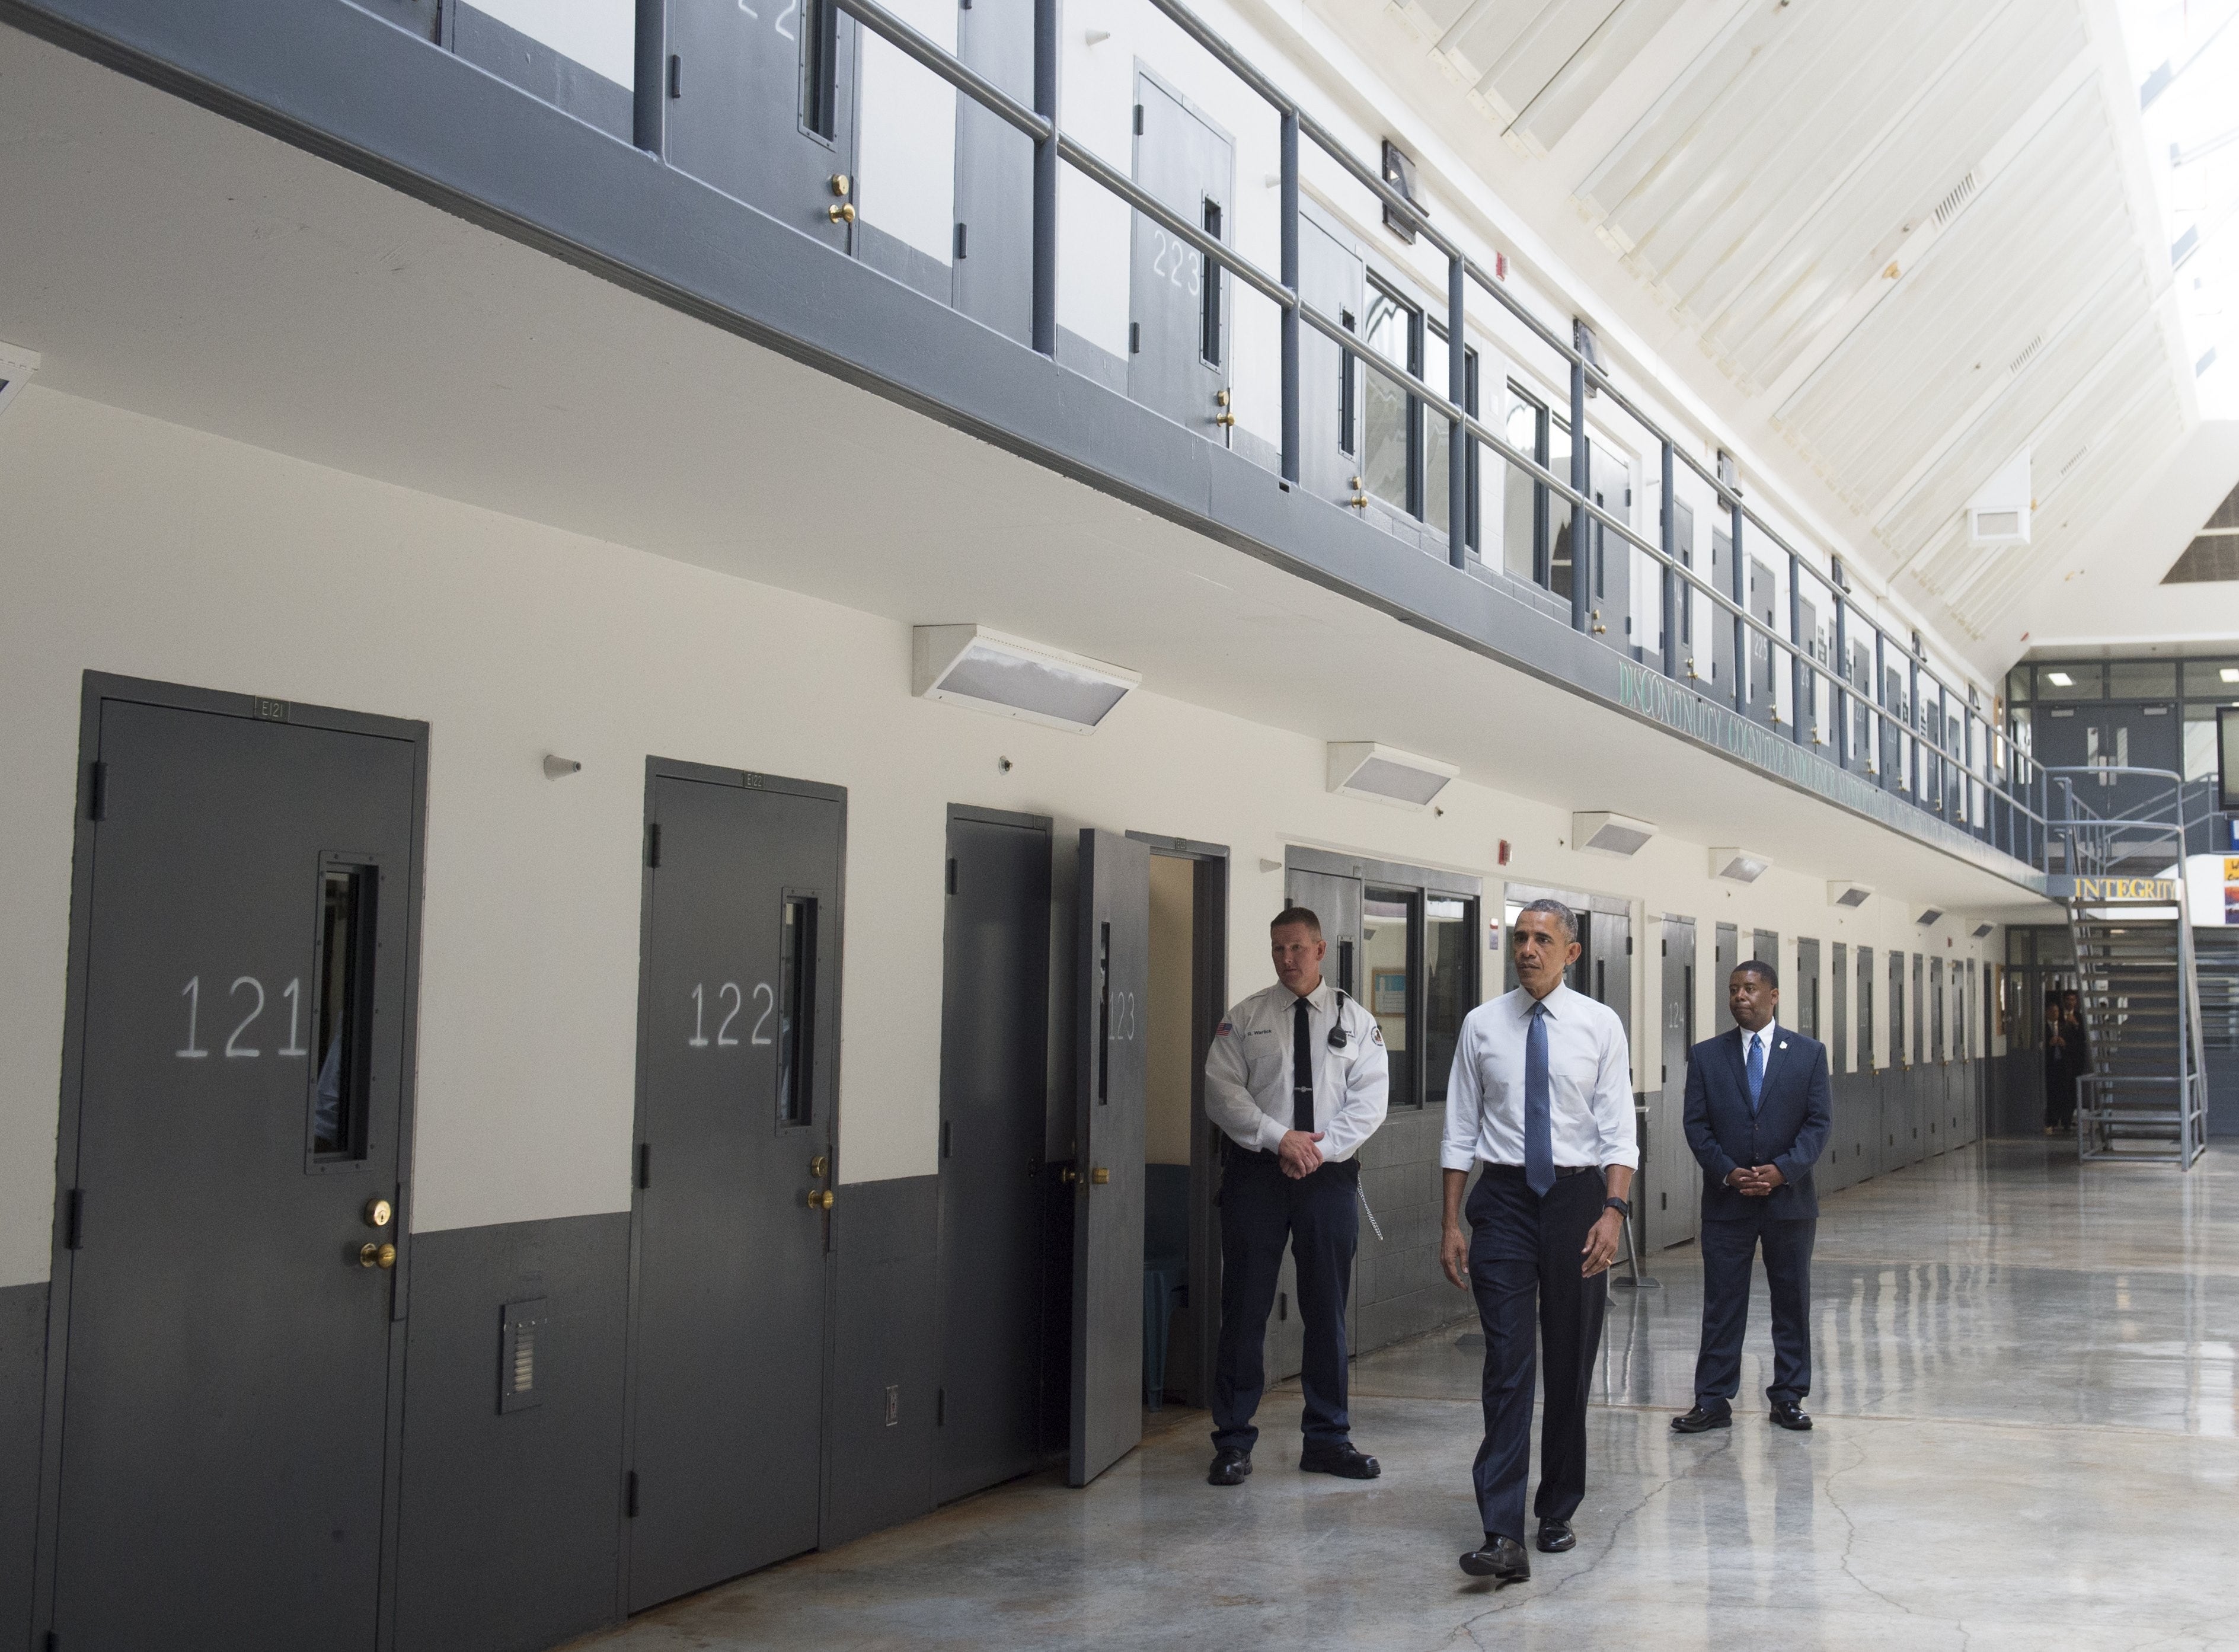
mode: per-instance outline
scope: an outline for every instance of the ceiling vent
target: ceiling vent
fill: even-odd
[[[1827,887],[1829,904],[1833,906],[1848,909],[1855,909],[1863,906],[1874,892],[1872,886],[1845,879],[1835,879],[1829,882]]]
[[[1943,910],[1930,907],[1923,911],[1916,920],[1918,926],[1933,926],[1944,916]]]
[[[1610,812],[1574,813],[1572,843],[1578,848],[1624,857],[1633,855],[1657,833],[1656,825]]]
[[[3,412],[37,371],[40,359],[37,354],[0,341],[0,412]]]
[[[1737,847],[1713,847],[1710,853],[1710,866],[1712,877],[1744,884],[1754,883],[1772,864],[1769,857]]]
[[[1970,169],[1936,205],[1932,215],[1939,229],[1949,225],[1975,193],[1977,186],[1976,176]]]
[[[2012,545],[2030,542],[2032,504],[2031,491],[2031,452],[2025,448],[2005,464],[1977,494],[1968,506],[1970,536],[1976,545]]]
[[[913,692],[916,695],[1081,733],[1090,733],[1141,680],[1138,673],[971,624],[914,627]]]
[[[1971,932],[1971,939],[1980,940],[1986,938],[1993,932],[1996,925],[1989,920],[1977,925]]]
[[[2043,343],[2043,335],[2040,332],[2031,339],[2016,355],[2010,364],[2010,373],[2017,375],[2037,354]]]
[[[1330,742],[1327,746],[1327,787],[1332,793],[1419,810],[1425,809],[1459,772],[1457,766],[1372,742]]]

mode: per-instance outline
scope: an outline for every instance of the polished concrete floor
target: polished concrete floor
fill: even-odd
[[[2032,1649],[2239,1649],[2239,1151],[2212,1151],[2190,1171],[2079,1164],[2049,1143],[1978,1145],[1825,1199],[1815,1267],[1815,1432],[1785,1434],[1749,1403],[1731,1431],[1678,1439],[1666,1421],[1688,1403],[1701,1294],[1691,1245],[1650,1259],[1661,1290],[1614,1293],[1576,1551],[1534,1559],[1531,1582],[1495,1593],[1458,1573],[1454,1556],[1478,1540],[1467,1469],[1478,1436],[1478,1346],[1468,1322],[1359,1361],[1354,1386],[1355,1439],[1385,1463],[1383,1479],[1363,1486],[1295,1471],[1295,1389],[1270,1397],[1256,1476],[1237,1491],[1206,1488],[1203,1414],[1161,1412],[1146,1444],[1085,1491],[1033,1477],[840,1549],[806,1557],[650,1614],[586,1644],[613,1652],[745,1648],[1523,1648]],[[1770,1357],[1759,1281],[1742,1403],[1760,1392]]]

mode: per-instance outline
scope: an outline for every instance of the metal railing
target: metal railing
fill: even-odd
[[[1145,0],[1269,106],[1279,122],[1279,266],[1270,272],[1146,190],[1060,126],[1059,0],[1035,0],[1033,105],[1023,103],[875,0],[828,2],[1033,142],[1031,340],[1033,349],[1054,358],[1058,335],[1058,164],[1069,165],[1278,309],[1280,319],[1280,477],[1294,486],[1302,475],[1300,340],[1308,328],[1394,385],[1411,403],[1409,417],[1437,417],[1448,427],[1448,561],[1463,568],[1473,466],[1458,461],[1466,441],[1488,450],[1572,512],[1571,625],[1598,635],[1598,616],[1574,529],[1585,521],[1648,559],[1658,576],[1663,624],[1660,649],[1610,644],[1708,700],[1691,659],[1681,660],[1681,605],[1709,604],[1713,620],[1731,627],[1733,680],[1723,695],[1739,716],[1780,726],[1778,660],[1786,656],[1789,736],[1799,745],[1833,746],[1832,760],[2013,858],[2042,868],[2049,849],[2044,779],[1970,688],[1963,697],[1927,665],[1917,633],[1906,647],[1860,610],[1838,559],[1806,557],[1743,499],[1737,483],[1705,464],[1628,395],[1594,357],[1587,323],[1573,316],[1567,339],[1430,221],[1424,208],[1363,160],[1179,0]],[[1300,143],[1310,143],[1446,262],[1445,388],[1365,346],[1357,332],[1304,299],[1300,278]],[[1474,288],[1560,360],[1570,381],[1570,474],[1558,475],[1469,410],[1468,295]],[[1585,404],[1590,393],[1627,415],[1660,450],[1662,524],[1652,540],[1592,499]],[[1673,483],[1681,466],[1695,474],[1719,502],[1731,541],[1731,589],[1723,590],[1692,569],[1677,545]],[[1784,629],[1761,620],[1748,608],[1746,530],[1759,535],[1787,560],[1788,610]],[[1802,622],[1806,586],[1832,607],[1834,662],[1821,660]],[[1870,684],[1855,681],[1860,649],[1870,654]],[[1899,660],[1906,687],[1895,705],[1888,685]],[[1765,662],[1761,682],[1751,667],[1753,650]]]

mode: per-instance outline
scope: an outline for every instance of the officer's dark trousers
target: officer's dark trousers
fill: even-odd
[[[1738,1390],[1742,1346],[1747,1326],[1753,1257],[1761,1245],[1770,1293],[1775,1360],[1773,1381],[1765,1392],[1771,1402],[1800,1401],[1810,1392],[1811,1374],[1809,1324],[1810,1271],[1817,1219],[1773,1219],[1752,1214],[1702,1221],[1699,1239],[1704,1267],[1704,1310],[1695,1389],[1698,1402],[1711,1410],[1726,1408]]]
[[[1223,1270],[1220,1328],[1212,1405],[1215,1450],[1251,1450],[1259,1435],[1252,1421],[1266,1386],[1265,1339],[1286,1239],[1295,1257],[1298,1304],[1304,1337],[1304,1437],[1309,1442],[1344,1442],[1349,1438],[1345,1308],[1359,1231],[1357,1162],[1325,1164],[1304,1179],[1286,1177],[1274,1156],[1246,1152],[1232,1144],[1225,1151],[1220,1216]]]
[[[1584,1499],[1586,1405],[1606,1310],[1608,1276],[1582,1277],[1583,1247],[1605,1204],[1606,1181],[1598,1169],[1559,1177],[1544,1198],[1530,1191],[1521,1167],[1486,1165],[1466,1204],[1471,1231],[1470,1277],[1487,1343],[1482,1389],[1486,1431],[1472,1471],[1485,1532],[1525,1541],[1525,1502],[1534,1396],[1535,1331],[1545,1347],[1546,1367],[1540,1481],[1533,1510],[1539,1518],[1568,1521]]]

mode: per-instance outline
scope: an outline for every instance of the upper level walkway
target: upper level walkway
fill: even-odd
[[[1037,1476],[964,1502],[916,1523],[708,1592],[583,1645],[616,1652],[795,1645],[977,1649],[1572,1647],[1646,1644],[1669,1649],[2059,1649],[2061,1652],[2239,1647],[2239,1578],[2229,1562],[2229,1496],[2239,1474],[2239,1158],[2212,1150],[2182,1184],[2124,1166],[2079,1165],[2067,1143],[1992,1141],[1824,1197],[1814,1276],[1815,1432],[1777,1431],[1755,1401],[1770,1373],[1767,1308],[1759,1277],[1733,1430],[1682,1440],[1666,1424],[1689,1403],[1701,1292],[1693,1246],[1652,1257],[1662,1290],[1614,1293],[1590,1437],[1589,1488],[1572,1554],[1532,1556],[1533,1581],[1494,1595],[1458,1574],[1453,1556],[1477,1540],[1468,1469],[1478,1436],[1478,1348],[1468,1321],[1357,1362],[1355,1435],[1385,1466],[1366,1487],[1293,1471],[1296,1387],[1270,1397],[1258,1472],[1239,1491],[1208,1489],[1204,1414],[1163,1412],[1163,1432],[1085,1491]]]

